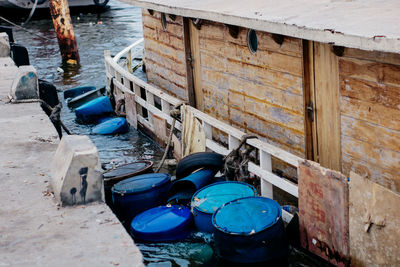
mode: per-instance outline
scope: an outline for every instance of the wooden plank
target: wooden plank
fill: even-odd
[[[373,82],[382,83],[389,85],[400,86],[400,74],[399,76],[400,69],[400,65],[388,64],[370,61],[346,58],[341,58],[339,61],[340,75],[349,77],[362,79]]]
[[[400,172],[395,172],[395,171],[382,168],[379,166],[374,165],[364,161],[361,159],[355,158],[347,154],[343,154],[343,162],[342,166],[343,172],[346,176],[349,176],[351,171],[366,177],[372,181],[377,183],[384,187],[393,191],[400,194]]]
[[[126,94],[125,97],[126,116],[126,118],[129,124],[133,126],[136,130],[137,128],[137,115],[135,95]]]
[[[393,192],[375,183],[352,172],[350,175],[350,187],[349,191],[350,195],[349,199],[350,203],[349,208],[349,213],[350,217],[349,224],[350,244],[351,266],[399,266],[400,262],[400,245],[398,241],[400,240],[400,231],[397,229],[400,224],[400,195]]]
[[[352,98],[368,102],[382,105],[386,107],[400,110],[400,86],[392,86],[374,82],[358,79],[347,77],[341,77],[340,82],[340,90],[341,96]]]
[[[189,23],[189,30],[190,38],[191,52],[193,75],[193,81],[194,91],[196,103],[195,107],[200,110],[204,110],[203,100],[202,81],[201,60],[199,42],[199,32],[193,24],[194,23]]]
[[[211,150],[215,152],[220,154],[225,155],[229,154],[229,150],[224,147],[216,142],[210,139],[206,139],[206,147]]]
[[[304,121],[305,137],[305,144],[306,158],[310,160],[318,161],[317,154],[318,156],[317,146],[318,148],[315,123],[316,119],[314,109],[315,111],[315,103],[314,70],[314,55],[313,42],[303,40],[303,78],[304,84],[303,95],[304,93],[303,102],[304,115],[305,119]]]
[[[351,48],[346,47],[344,50],[343,57],[347,57],[373,61],[378,62],[391,64],[400,65],[400,54],[382,52],[378,51],[369,51]]]
[[[136,102],[142,107],[143,107],[153,114],[154,114],[164,119],[171,125],[172,123],[172,117],[168,116],[170,115],[164,113],[154,106],[145,101],[141,98],[137,96],[136,97]],[[182,128],[182,126],[180,122],[176,121],[175,124],[175,128],[179,130],[183,129]]]
[[[248,139],[247,144],[257,147],[278,158],[294,166],[298,166],[298,161],[302,159],[284,150],[261,141],[256,139]],[[200,111],[190,107],[186,107],[193,112],[194,115],[202,121],[211,125],[215,128],[220,130],[240,140],[245,134],[245,133],[225,123],[220,123],[222,122]]]
[[[346,97],[341,97],[341,113],[354,118],[362,120],[385,127],[391,129],[398,131],[400,130],[400,110],[389,108],[379,104],[372,103]]]
[[[400,152],[387,149],[377,146],[376,143],[371,143],[352,138],[347,136],[342,136],[343,153],[351,156],[354,158],[362,160],[366,162],[370,166],[375,166],[383,168],[397,172],[400,172]]]
[[[184,48],[185,52],[186,72],[186,87],[188,98],[188,102],[190,106],[196,107],[196,98],[194,86],[193,67],[193,58],[191,48],[191,42],[190,25],[192,24],[190,19],[188,18],[183,18],[183,32]]]
[[[328,44],[314,43],[314,60],[315,90],[316,122],[318,150],[318,162],[323,166],[332,169],[340,171],[341,167],[340,118],[339,93],[339,85],[338,62],[337,56],[332,51],[332,46]]]
[[[367,143],[376,145],[377,147],[381,147],[385,149],[400,152],[400,131],[390,129],[365,121],[356,119],[349,116],[343,114],[341,118],[341,127],[342,135],[350,137]]]
[[[283,190],[296,197],[298,197],[298,186],[292,182],[284,178],[278,176],[273,173],[272,172],[272,166],[270,163],[271,167],[269,171],[267,166],[262,167],[258,166],[252,162],[249,162],[249,171],[253,173],[261,178],[261,182],[265,182],[269,184],[273,185]],[[271,198],[273,197],[272,191],[265,191],[261,188],[262,192],[262,196],[265,196]],[[264,161],[264,162],[268,164],[268,161]]]
[[[153,132],[158,140],[157,139],[158,142],[156,143],[159,143],[163,145],[168,141],[167,130],[167,124],[165,119],[153,114],[152,116],[154,132]]]
[[[300,238],[302,247],[338,266],[347,266],[350,260],[349,249],[349,216],[348,211],[349,203],[348,186],[346,181],[346,177],[338,172],[323,168],[317,163],[305,160],[299,164],[298,173],[299,207]]]

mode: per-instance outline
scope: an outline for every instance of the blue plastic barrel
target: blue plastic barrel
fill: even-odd
[[[215,211],[221,206],[226,203],[235,199],[251,196],[256,196],[257,192],[255,188],[247,183],[230,181],[228,182],[221,182],[212,184],[201,189],[194,194],[191,202],[192,212],[194,216],[194,221],[196,226],[199,231],[204,232],[208,232],[210,233],[214,231],[214,228],[212,224],[212,216]]]
[[[92,133],[94,134],[107,135],[119,134],[126,133],[129,131],[129,126],[126,119],[121,117],[116,117],[118,118],[113,118],[105,121],[97,125],[92,129]]]
[[[122,181],[115,184],[111,189],[113,205],[116,213],[120,220],[126,225],[128,225],[136,215],[144,211],[163,204],[167,201],[167,194],[171,184],[171,177],[169,174],[161,173],[151,173],[149,174],[142,174]]]
[[[278,203],[271,199],[263,197],[248,197],[231,201],[220,207],[214,214],[212,220],[213,225],[216,229],[214,233],[216,253],[222,259],[233,262],[242,263],[258,263],[281,259],[288,255],[288,243],[285,235],[283,223],[281,216],[281,208]]]
[[[96,90],[96,87],[94,86],[81,86],[77,87],[65,90],[63,93],[64,97],[64,99],[77,97],[78,96],[90,91]]]
[[[75,109],[75,113],[77,120],[81,121],[82,122],[89,123],[94,122],[100,118],[108,115],[114,112],[110,101],[108,97],[106,96],[102,96],[90,101]]]
[[[184,239],[190,234],[192,218],[192,215],[189,208],[184,206],[172,205],[167,206],[159,206],[143,212],[138,215],[132,220],[131,227],[131,233],[135,240],[140,240],[150,242],[165,242],[176,241]]]

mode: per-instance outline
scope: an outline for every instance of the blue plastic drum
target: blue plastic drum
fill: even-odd
[[[248,197],[231,201],[220,207],[214,214],[212,220],[213,225],[216,229],[214,233],[216,252],[219,257],[230,262],[245,263],[258,263],[281,259],[288,255],[288,245],[281,216],[281,208],[278,203],[271,199],[263,197]]]
[[[97,125],[92,129],[92,133],[94,134],[107,135],[120,134],[127,133],[129,130],[129,126],[125,118],[119,117],[115,118],[112,118],[105,121]]]
[[[102,96],[90,101],[75,109],[75,113],[77,120],[86,123],[90,123],[94,122],[102,117],[106,116],[114,112],[110,101],[108,97],[106,96]]]
[[[115,184],[111,189],[113,205],[116,213],[120,220],[126,225],[128,225],[136,215],[144,211],[163,204],[166,202],[171,183],[171,178],[169,174],[159,173],[152,173],[148,174],[142,174],[122,181]]]
[[[168,242],[181,240],[186,238],[190,233],[190,228],[192,220],[192,215],[189,208],[184,206],[172,205],[168,206],[162,206],[156,207],[139,214],[132,220],[131,227],[131,233],[135,240],[140,240],[148,242]]]
[[[226,203],[235,199],[252,196],[256,196],[257,192],[255,188],[247,183],[229,181],[231,182],[221,182],[212,184],[201,189],[195,193],[193,197],[191,202],[192,212],[194,216],[194,221],[196,226],[199,231],[211,233],[215,230],[212,224],[212,216],[215,211],[221,206]]]

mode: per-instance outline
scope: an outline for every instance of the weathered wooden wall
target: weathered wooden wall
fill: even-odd
[[[199,32],[199,41],[201,65],[203,100],[202,110],[238,128],[250,133],[254,133],[266,139],[271,143],[300,156],[304,156],[305,150],[303,93],[302,44],[301,39],[286,38],[281,46],[274,41],[271,34],[257,31],[258,39],[258,51],[254,54],[250,52],[247,46],[247,29],[240,28],[237,40],[230,36],[228,27],[222,24],[204,21]]]
[[[342,166],[342,171],[346,176],[351,171],[366,177],[396,192],[400,193],[400,55],[385,53],[370,52],[352,49],[345,49],[345,53],[339,60],[341,122]]]
[[[183,100],[188,100],[187,90],[186,69],[183,34],[183,21],[182,17],[176,17],[175,22],[166,13],[167,27],[164,31],[161,21],[161,13],[154,11],[153,16],[144,8],[142,13],[143,23],[143,31],[145,42],[145,58],[148,81],[167,91],[171,95],[179,98]]]

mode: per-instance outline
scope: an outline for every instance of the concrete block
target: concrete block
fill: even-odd
[[[7,34],[8,33],[2,32],[0,34],[0,57],[9,57],[10,55],[10,49],[9,38]]]
[[[87,136],[68,135],[63,137],[57,149],[51,168],[51,185],[57,200],[64,206],[69,205],[84,204],[95,201],[104,201],[104,194],[102,177],[102,173],[99,155],[97,148]]]
[[[22,66],[18,68],[18,71],[13,81],[12,87],[10,92],[9,97],[14,100],[33,99],[38,99],[38,77],[36,69],[32,66]]]

